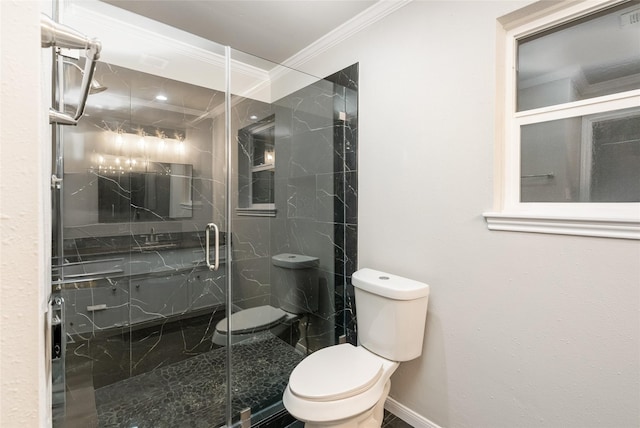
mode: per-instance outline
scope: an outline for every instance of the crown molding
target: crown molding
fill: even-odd
[[[327,50],[352,36],[385,17],[412,2],[412,0],[381,0],[376,3],[340,26],[323,36],[300,51],[282,62],[280,66],[275,67],[274,71],[283,67],[294,68],[299,67]]]
[[[215,69],[224,70],[225,66],[225,57],[220,45],[186,32],[118,8],[109,4],[91,0],[84,0],[80,2],[71,3],[67,6],[65,17],[66,21],[72,25],[95,29],[107,34],[114,34],[113,28],[117,28],[117,38],[120,43],[115,46],[103,45],[103,51],[113,49],[118,51],[126,41],[131,46],[134,53],[133,60],[139,62],[138,56],[147,55],[170,62],[175,61],[177,57],[188,58],[206,65]],[[236,73],[249,79],[261,82],[269,80],[269,73],[261,68],[235,60],[231,60],[232,73]],[[153,48],[162,45],[162,54],[157,53]],[[131,64],[117,64],[130,67]],[[131,56],[129,52],[127,59]]]
[[[413,1],[414,0],[381,0],[341,25],[274,67],[269,72],[270,79],[267,83],[273,87],[274,83],[287,81],[285,92],[290,93],[321,79],[300,71],[300,69],[304,64],[340,43]],[[284,94],[271,93],[272,101],[279,98]],[[261,89],[257,86],[255,90]]]
[[[84,29],[89,28],[109,39],[113,43],[106,43],[102,53],[106,60],[125,67],[157,74],[160,70],[169,77],[178,80],[183,80],[184,76],[171,65],[178,60],[203,64],[210,70],[224,70],[225,56],[217,51],[220,46],[181,31],[95,0],[84,0],[80,2],[70,2],[65,12],[66,22],[78,25]],[[305,86],[318,78],[296,70],[302,65],[336,45],[408,4],[414,0],[381,0],[317,40],[269,71],[237,60],[231,59],[231,72],[236,77],[237,93],[245,97],[273,101],[270,89],[274,82],[286,76],[294,82],[290,86]],[[140,59],[145,55],[167,62],[157,70],[152,70]],[[201,69],[196,80],[189,83],[221,90],[225,88],[210,86],[203,79]],[[137,49],[124,55],[119,47],[125,45],[133,45]],[[160,53],[156,49],[159,44],[163,47]]]

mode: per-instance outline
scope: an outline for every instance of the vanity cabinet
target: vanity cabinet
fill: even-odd
[[[168,276],[141,278],[131,278],[131,297],[130,301],[131,309],[131,323],[134,324],[146,321],[159,319],[175,315],[179,315],[185,313],[189,307],[188,278],[187,274],[175,274]]]
[[[205,270],[193,273],[189,281],[190,304],[189,309],[193,311],[208,308],[217,307],[225,304],[225,281],[226,265],[221,265],[217,271],[211,271]]]
[[[225,304],[225,278],[226,268],[223,258],[218,271],[209,271],[204,262],[204,251],[198,248],[169,249],[131,252],[123,255],[67,264],[64,272],[69,278],[61,283],[61,294],[65,301],[65,319],[66,331],[72,335],[87,335],[122,327],[139,328],[145,323],[161,321],[166,318],[185,317],[201,314],[208,309],[218,308]],[[223,246],[220,253],[225,253]]]

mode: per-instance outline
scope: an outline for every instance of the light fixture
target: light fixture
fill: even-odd
[[[117,131],[116,140],[115,140],[118,147],[120,147],[123,143],[124,142],[123,135],[123,131],[122,129],[118,129]]]
[[[170,157],[175,153],[175,158],[184,156],[189,150],[184,132],[171,131],[170,137],[163,129],[157,129],[152,133],[147,134],[142,127],[128,132],[119,126],[117,129],[104,129],[105,133],[109,133],[114,142],[106,153],[95,153],[92,157],[92,164],[89,170],[112,175],[120,175],[127,171],[137,172],[146,170],[149,166],[147,155],[154,158],[154,151],[157,157],[152,162],[162,162],[163,158]],[[133,145],[131,152],[122,150],[129,144]]]
[[[259,117],[255,115],[251,115],[249,118],[252,120],[257,120],[258,118]]]
[[[155,99],[159,101],[166,101],[168,100],[167,96],[166,96],[162,94],[157,94],[159,95],[156,95]]]
[[[145,147],[145,134],[144,130],[139,130],[137,134],[139,137],[138,143],[138,147],[141,149],[144,149]]]

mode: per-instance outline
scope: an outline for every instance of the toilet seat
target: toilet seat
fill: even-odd
[[[371,353],[360,347],[355,347],[349,344],[343,344],[323,349],[311,355],[302,361],[291,374],[289,381],[289,387],[292,393],[306,400],[317,401],[327,401],[340,400],[357,395],[371,388],[380,378],[383,372],[382,361]]]
[[[288,314],[282,310],[268,305],[261,306],[242,310],[235,313],[230,316],[231,328],[231,334],[240,334],[252,332],[259,330],[265,330],[280,323]],[[226,318],[217,323],[215,330],[223,334],[228,334]]]
[[[372,353],[363,347],[355,347],[349,344],[342,344],[321,349],[303,360],[291,373],[289,382],[283,394],[283,403],[289,413],[297,419],[303,421],[326,422],[350,418],[369,410],[384,396],[385,386],[400,363],[388,360]],[[355,361],[366,361],[367,368],[357,375],[358,381],[353,379],[352,375],[356,369]],[[334,348],[344,348],[336,352],[342,355],[343,360],[338,363],[335,359]],[[307,376],[312,376],[323,385],[317,388]],[[338,370],[342,375],[334,375],[334,370]],[[324,377],[333,379],[325,382]],[[326,354],[327,360],[323,361]],[[348,368],[342,370],[343,366]]]

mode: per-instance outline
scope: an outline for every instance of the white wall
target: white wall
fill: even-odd
[[[432,287],[423,357],[401,365],[393,377],[391,397],[441,427],[637,427],[640,423],[640,247],[636,241],[488,231],[481,213],[492,208],[495,83],[495,19],[526,4],[513,2],[461,1],[416,1],[331,49],[302,68],[316,75],[325,75],[359,60],[360,65],[359,178],[359,266],[386,270],[429,283]]]
[[[0,427],[45,427],[49,425],[50,394],[49,385],[49,372],[45,370],[45,338],[46,278],[50,271],[50,209],[44,202],[49,200],[48,179],[50,158],[46,149],[50,143],[46,113],[49,101],[45,97],[47,85],[42,74],[45,69],[41,59],[46,56],[40,46],[40,8],[46,2],[24,1],[0,1],[0,192],[0,385]]]

